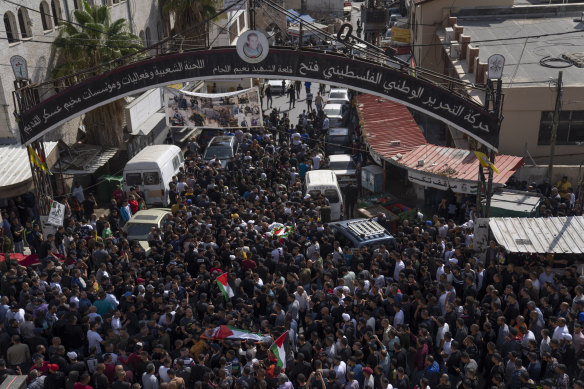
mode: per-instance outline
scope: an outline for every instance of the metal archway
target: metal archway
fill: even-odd
[[[489,148],[496,151],[498,146],[498,117],[474,101],[454,93],[446,88],[393,67],[316,50],[271,47],[268,55],[261,63],[249,64],[240,59],[235,47],[207,49],[160,56],[132,63],[87,79],[80,83],[65,89],[45,100],[20,111],[19,124],[22,141],[27,146],[61,124],[77,116],[117,99],[146,90],[183,81],[243,77],[298,80],[320,82],[342,86],[392,100],[436,118],[464,132]]]

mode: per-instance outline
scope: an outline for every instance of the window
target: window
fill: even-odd
[[[584,111],[560,111],[557,133],[556,144],[561,145],[572,145],[584,141]],[[538,145],[548,145],[550,144],[553,121],[553,111],[543,111],[541,115],[539,134],[538,141]]]
[[[236,21],[229,26],[230,41],[232,41],[239,35],[238,32],[238,27]]]
[[[24,8],[19,8],[18,11],[18,18],[21,35],[22,38],[31,38],[32,36],[31,26],[32,24],[29,17],[28,16],[28,11]]]
[[[152,40],[151,39],[151,34],[150,29],[148,26],[145,31],[145,37],[146,43],[145,41],[145,46],[149,46],[153,44]]]
[[[18,41],[19,40],[19,36],[17,30],[16,24],[16,20],[14,14],[11,12],[6,12],[4,15],[4,22],[8,43],[13,43]]]
[[[139,36],[140,39],[144,45],[145,46],[147,46],[145,38],[144,30],[140,31]]]
[[[158,172],[148,172],[143,174],[143,177],[144,185],[158,185],[160,182],[160,180]]]
[[[126,177],[125,184],[129,186],[142,185],[142,177],[141,173],[128,173],[127,175],[126,173]]]
[[[40,10],[43,29],[44,31],[51,30],[53,26],[51,19],[50,9],[48,4],[46,1],[42,1],[40,5]]]
[[[243,11],[239,16],[239,29],[241,33],[244,30],[245,26],[245,14]]]
[[[173,165],[173,168],[175,171],[179,169],[180,165],[180,161],[179,156],[175,156],[172,161]]]
[[[58,27],[61,23],[62,17],[62,11],[61,7],[60,2],[59,0],[51,0],[51,8],[53,17],[54,25]]]
[[[82,10],[83,8],[83,0],[74,0],[74,6],[75,10]]]

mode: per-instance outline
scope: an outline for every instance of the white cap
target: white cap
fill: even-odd
[[[568,333],[564,333],[563,335],[563,339],[568,341],[572,341],[572,335]]]
[[[305,201],[306,200],[311,198],[311,195],[310,194],[306,194],[304,197]]]
[[[343,313],[342,316],[343,320],[346,321],[350,321],[351,318],[349,314],[345,313]]]
[[[68,358],[72,360],[77,359],[78,356],[76,352],[68,352],[67,355]]]

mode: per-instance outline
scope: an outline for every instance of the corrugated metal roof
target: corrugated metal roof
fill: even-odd
[[[8,187],[19,184],[32,179],[32,175],[30,165],[27,149],[24,145],[16,144],[14,145],[4,145],[0,146],[0,187]],[[58,144],[58,142],[44,142],[45,152],[48,156]]]
[[[531,218],[490,218],[489,226],[497,242],[502,245],[510,252],[529,253],[555,253],[582,254],[584,249],[584,216],[575,216],[571,217]]]
[[[112,158],[118,153],[119,149],[117,148],[112,148],[104,147],[101,151],[96,154],[84,165],[83,169],[74,169],[70,167],[62,172],[63,174],[78,175],[94,174],[99,168],[103,166]],[[58,169],[54,168],[53,170],[54,172]]]
[[[479,162],[474,152],[468,150],[452,148],[428,144],[414,148],[414,149],[403,155],[402,159],[392,158],[396,163],[415,170],[462,180],[475,181],[477,180]],[[523,158],[509,155],[497,155],[495,161],[495,166],[499,169],[499,174],[494,174],[493,179],[494,183],[504,184],[518,168],[523,165]],[[418,161],[424,160],[423,166],[418,166]]]
[[[414,147],[426,144],[426,140],[419,127],[406,107],[400,104],[371,95],[359,95],[357,100],[359,115],[363,123],[363,132],[367,142],[372,149],[384,159],[390,159],[399,153],[403,154],[413,149]],[[391,141],[399,141],[400,145],[392,145]]]

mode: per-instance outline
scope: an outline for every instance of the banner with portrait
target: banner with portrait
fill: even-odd
[[[263,125],[263,120],[258,87],[233,92],[212,94],[191,92],[169,88],[164,88],[164,97],[167,125],[171,127],[204,127],[227,128],[242,128],[259,127]]]

